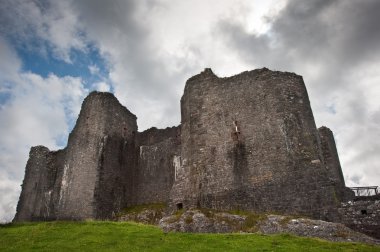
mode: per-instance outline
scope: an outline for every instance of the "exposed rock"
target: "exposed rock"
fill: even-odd
[[[161,219],[163,215],[163,211],[162,210],[154,209],[144,209],[144,210],[137,212],[126,213],[121,215],[121,216],[116,218],[117,221],[131,221],[145,224],[158,225],[160,220]]]
[[[319,238],[332,241],[357,242],[362,242],[376,244],[380,244],[380,240],[373,238],[352,230],[342,224],[304,218],[294,218],[289,216],[273,215],[258,215],[252,214],[242,215],[238,215],[220,212],[215,212],[208,210],[189,210],[178,214],[164,217],[160,220],[159,225],[165,232],[190,232],[213,233],[220,233],[241,232],[269,234],[287,233],[299,236]]]
[[[259,222],[258,226],[259,232],[266,234],[288,233],[300,236],[310,237],[314,237],[332,241],[361,242],[380,244],[380,240],[375,239],[358,232],[354,231],[340,223],[336,223],[328,222],[320,220],[315,220],[304,218],[293,218],[286,216],[272,215],[268,215],[267,219]]]
[[[189,210],[182,213],[180,212],[174,215],[164,217],[160,220],[159,225],[165,232],[175,231],[178,232],[188,232],[211,233],[228,233],[240,231],[245,221],[245,217],[240,216],[227,213],[223,213],[215,212],[208,210]]]

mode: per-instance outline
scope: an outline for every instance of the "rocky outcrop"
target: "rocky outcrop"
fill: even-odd
[[[293,218],[285,216],[269,215],[267,218],[259,223],[259,232],[266,234],[287,233],[299,236],[312,237],[319,238],[332,241],[345,242],[362,242],[376,244],[380,244],[380,240],[370,237],[358,232],[356,232],[342,224],[304,218]]]
[[[241,231],[246,219],[246,217],[230,214],[228,213],[216,212],[208,210],[190,210],[183,212],[179,212],[174,215],[164,217],[160,220],[159,225],[163,230],[165,232],[185,232],[208,233],[228,233]]]
[[[210,211],[211,210],[189,210],[182,213],[178,213],[175,215],[165,217],[160,220],[159,225],[165,232],[190,232],[213,233],[219,233],[242,232],[255,233],[270,234],[287,233],[299,236],[319,238],[332,241],[355,242],[362,242],[376,244],[380,244],[380,240],[375,239],[358,232],[353,231],[342,224],[304,218],[300,218],[288,216],[274,215],[263,215],[251,214],[239,215],[227,213]]]
[[[124,213],[122,213],[114,219],[117,221],[121,221],[121,222],[125,221],[129,221],[146,224],[154,225],[158,225],[160,221],[164,214],[164,213],[163,209],[149,208],[145,208],[139,211],[132,211]]]

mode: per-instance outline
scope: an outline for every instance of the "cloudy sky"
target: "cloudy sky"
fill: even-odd
[[[334,132],[347,186],[380,185],[380,1],[376,0],[283,0],[256,1],[252,0],[116,0],[112,1],[94,0],[0,0],[0,221],[10,221],[14,215],[30,147],[43,144],[53,150],[64,147],[79,111],[82,100],[92,90],[113,92],[122,104],[137,115],[140,131],[152,126],[161,127],[178,125],[180,121],[180,111],[179,102],[186,79],[210,66],[218,76],[230,76],[246,70],[265,67],[275,70],[295,72],[303,76],[308,90],[317,126],[328,125]]]

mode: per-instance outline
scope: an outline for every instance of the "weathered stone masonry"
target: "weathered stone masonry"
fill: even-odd
[[[371,196],[363,199],[358,198],[353,201],[350,201],[342,203],[338,210],[341,218],[339,221],[352,229],[362,232],[366,234],[374,237],[380,239],[380,195],[375,196]]]
[[[243,73],[229,78],[218,78],[209,68],[204,72],[191,78],[187,81],[181,103],[182,118],[181,125],[182,130],[181,137],[182,145],[181,156],[182,160],[181,173],[175,183],[172,192],[172,202],[187,207],[201,207],[225,210],[238,209],[279,212],[291,214],[299,213],[320,218],[333,214],[335,207],[340,201],[335,198],[335,188],[329,176],[321,149],[319,136],[310,106],[308,96],[301,76],[292,73],[274,72],[267,69],[261,69]]]
[[[306,89],[301,76],[291,73],[272,71],[264,68],[242,73],[228,78],[219,78],[209,69],[187,80],[181,103],[181,126],[162,129],[153,128],[139,133],[137,129],[136,116],[122,106],[112,94],[93,92],[85,99],[75,127],[69,137],[68,144],[64,150],[53,152],[42,146],[33,147],[30,152],[15,221],[62,219],[110,219],[124,207],[165,201],[171,209],[200,207],[225,210],[236,209],[277,212],[288,214],[301,214],[324,219],[336,219],[338,206],[343,199],[350,198],[351,194],[346,190],[332,134],[327,128],[316,129]]]
[[[180,131],[179,127],[168,128],[163,130],[152,128],[140,134],[137,130],[136,116],[123,107],[111,93],[105,93],[93,92],[84,100],[80,114],[75,127],[69,137],[68,146],[63,150],[56,152],[50,152],[46,147],[40,146],[31,149],[16,215],[14,221],[69,219],[104,219],[111,218],[123,208],[135,205],[159,202],[167,202],[174,179],[174,161],[180,154],[179,141]]]

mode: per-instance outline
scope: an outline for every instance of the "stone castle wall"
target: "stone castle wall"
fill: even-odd
[[[161,130],[154,127],[139,134],[137,138],[137,151],[138,161],[134,183],[134,187],[132,203],[136,205],[163,202],[168,203],[170,191],[174,182],[175,172],[175,168],[174,167],[176,158],[180,156],[180,127],[173,127]]]
[[[42,146],[31,147],[28,162],[26,166],[25,177],[22,186],[22,190],[17,208],[15,219],[19,221],[44,220],[52,220],[56,219],[59,199],[60,183],[62,175],[63,159],[65,155],[65,150],[63,150],[52,152],[47,148]]]
[[[104,219],[111,218],[125,207],[141,204],[160,202],[167,202],[169,198],[169,192],[174,180],[173,158],[179,154],[179,127],[175,127],[164,130],[151,129],[141,133],[137,132],[136,116],[123,107],[112,94],[106,93],[93,92],[84,101],[75,127],[69,137],[68,146],[63,150],[51,153],[45,146],[32,147],[26,170],[22,191],[18,205],[15,221],[67,219]]]
[[[69,137],[64,166],[59,206],[60,210],[59,219],[67,219],[106,218],[123,207],[128,184],[126,180],[128,175],[128,171],[132,169],[133,162],[132,157],[126,155],[134,147],[131,143],[137,130],[136,116],[131,113],[117,101],[113,95],[102,93],[93,93],[84,100],[80,114],[75,127]]]
[[[307,93],[301,76],[290,73],[274,72],[264,69],[255,70],[227,78],[219,78],[213,74],[211,70],[207,69],[202,73],[190,78],[186,84],[184,94],[181,101],[182,129],[181,139],[182,143],[182,168],[172,192],[172,200],[174,204],[182,204],[186,207],[202,207],[220,209],[234,209],[239,208],[247,210],[274,211],[285,213],[301,213],[318,217],[328,208],[335,205],[333,184],[328,181],[328,175],[320,147],[319,135],[316,128]]]
[[[321,141],[321,147],[326,166],[328,173],[329,179],[334,183],[335,193],[337,198],[341,201],[348,201],[354,197],[354,192],[345,186],[345,183],[342,171],[336,146],[333,133],[329,128],[323,126],[318,129]]]
[[[109,219],[124,208],[136,205],[161,202],[168,203],[173,209],[199,207],[219,209],[239,209],[309,215],[317,218],[332,219],[340,199],[338,191],[345,187],[339,175],[340,166],[332,136],[324,139],[324,131],[317,131],[302,77],[295,74],[260,69],[225,78],[216,77],[209,68],[202,73],[191,78],[187,82],[181,102],[181,126],[164,129],[152,128],[143,132],[137,132],[136,116],[123,107],[112,94],[93,92],[85,99],[75,127],[69,137],[68,146],[63,150],[54,153],[43,147],[33,147],[30,153],[15,221],[58,219]]]
[[[339,221],[352,229],[366,234],[376,238],[380,239],[380,195],[375,196],[370,196],[363,200],[358,199],[354,201],[349,201],[341,204],[338,210],[340,214],[340,219]]]

